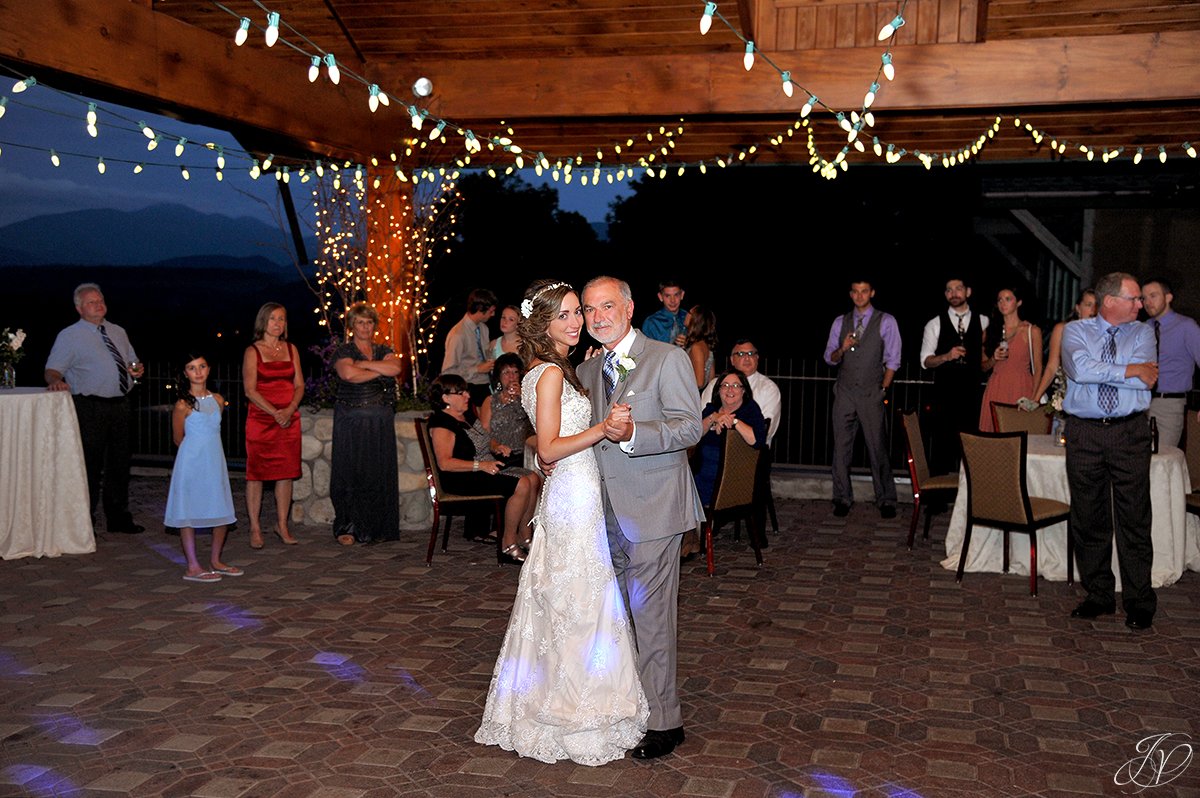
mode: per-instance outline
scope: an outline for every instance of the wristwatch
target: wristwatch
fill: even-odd
[[[738,423],[739,419],[735,418],[732,423],[731,427],[736,427]]]

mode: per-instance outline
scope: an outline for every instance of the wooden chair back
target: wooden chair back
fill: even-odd
[[[916,411],[901,412],[901,418],[906,437],[907,457],[914,494],[919,493],[921,485],[929,480],[930,475],[919,418]]]
[[[445,515],[442,545],[443,553],[447,550],[451,519],[459,508],[477,508],[481,505],[490,505],[496,530],[498,562],[501,558],[499,526],[502,522],[505,498],[502,494],[486,495],[459,495],[448,493],[443,488],[428,426],[428,418],[422,417],[414,419],[419,444],[424,464],[427,484],[432,506],[432,522],[426,562],[431,565],[437,537],[439,521]]]
[[[1024,411],[1014,404],[991,402],[990,407],[994,430],[998,432],[1013,432],[1024,431],[1032,435],[1040,435],[1049,434],[1051,425],[1051,417],[1040,409],[1033,411]]]

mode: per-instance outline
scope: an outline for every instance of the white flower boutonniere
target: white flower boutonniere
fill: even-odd
[[[636,368],[636,360],[631,356],[627,354],[617,358],[616,369],[621,380],[625,380],[630,372]]]

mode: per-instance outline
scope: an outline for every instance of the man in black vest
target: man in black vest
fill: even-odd
[[[953,277],[945,283],[944,294],[949,307],[925,325],[920,358],[923,368],[933,370],[933,397],[927,408],[926,419],[933,419],[929,426],[933,433],[932,450],[929,457],[931,471],[935,473],[954,473],[958,471],[961,452],[959,432],[977,432],[980,409],[984,335],[989,319],[984,315],[973,313],[968,305],[971,289],[962,278]]]
[[[854,307],[852,311],[833,320],[824,357],[829,366],[839,366],[832,410],[834,445],[832,470],[834,515],[841,517],[848,515],[853,498],[850,476],[850,466],[855,438],[861,424],[870,464],[876,502],[882,518],[894,518],[896,514],[896,491],[888,454],[885,430],[885,395],[900,364],[901,340],[896,320],[891,315],[873,308],[872,302],[875,292],[867,280],[856,280],[851,283],[849,294]]]

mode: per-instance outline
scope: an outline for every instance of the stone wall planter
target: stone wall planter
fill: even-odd
[[[333,505],[329,495],[333,424],[333,409],[314,411],[306,408],[301,411],[302,449],[301,477],[294,482],[292,516],[293,523],[311,526],[331,525],[334,517]],[[395,415],[400,505],[400,528],[406,530],[427,529],[432,520],[432,510],[420,448],[416,435],[414,419],[429,415],[429,411],[403,411]]]

